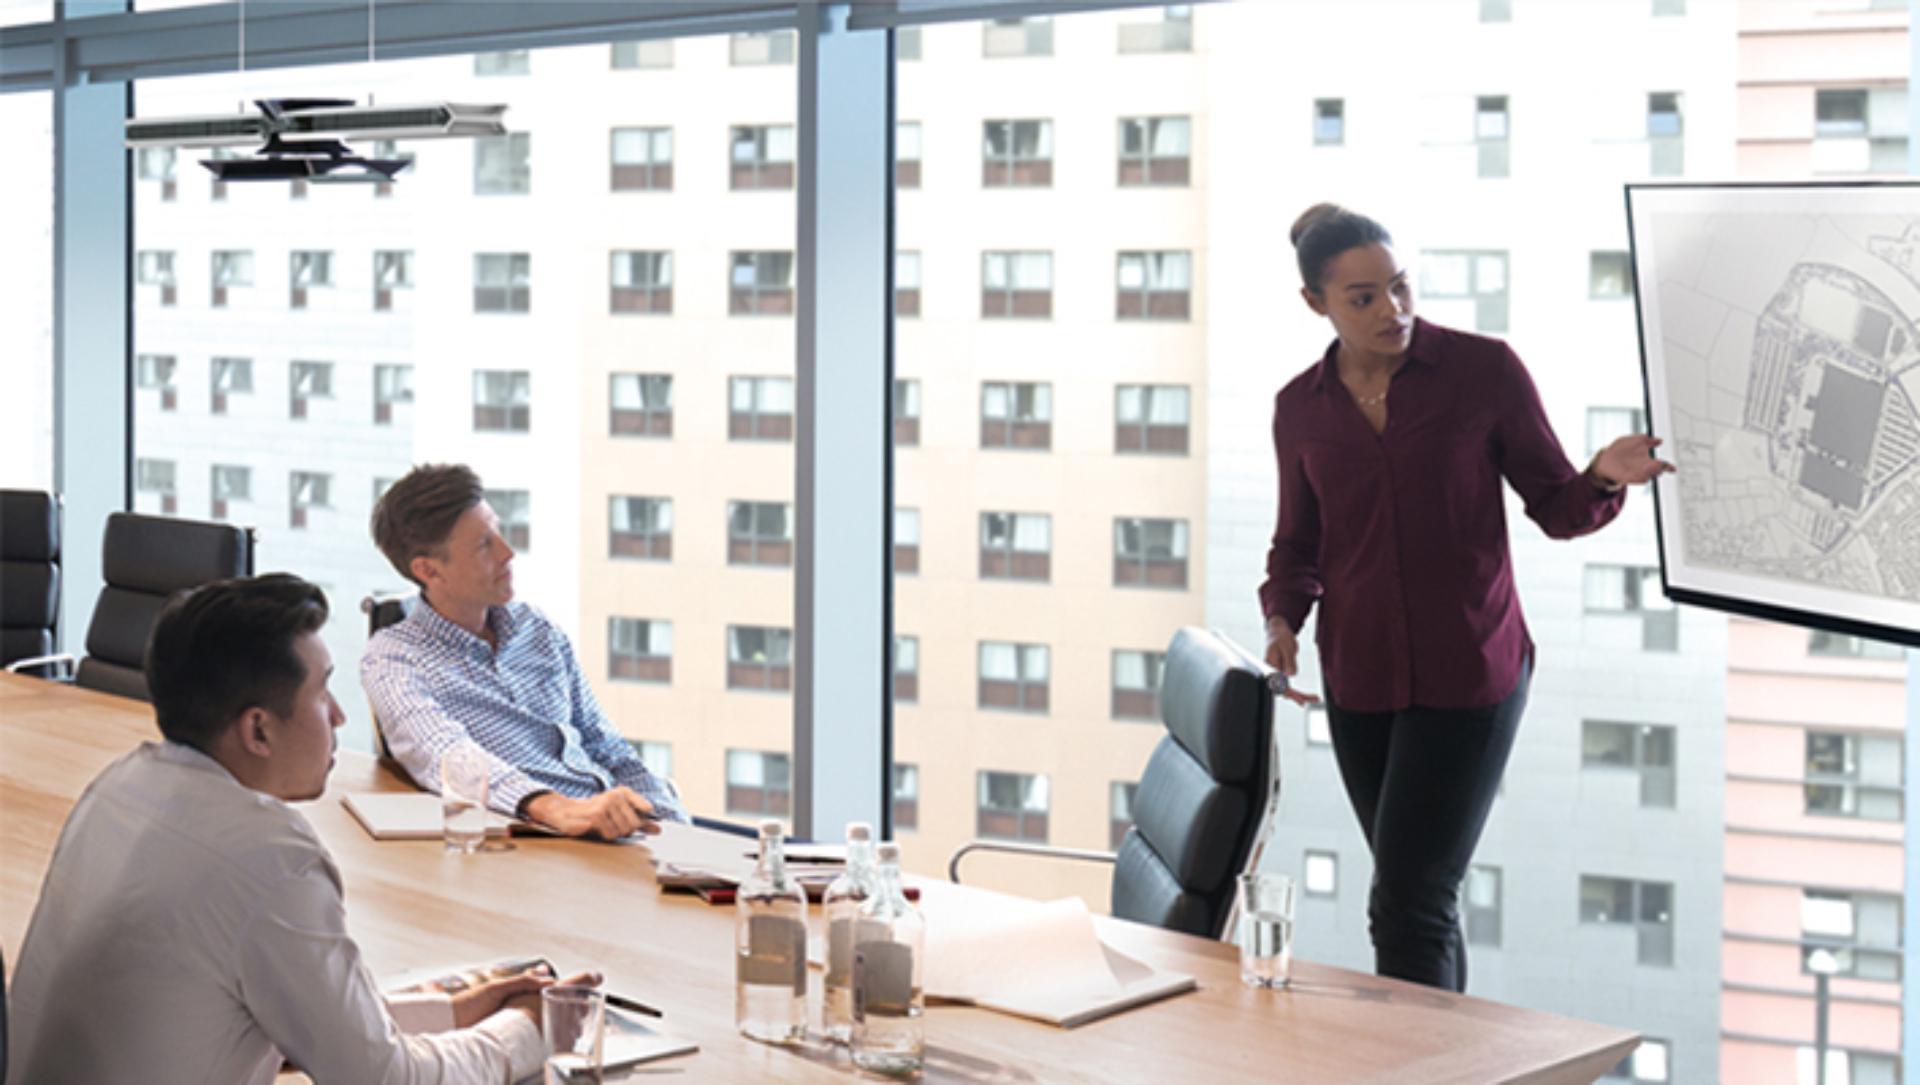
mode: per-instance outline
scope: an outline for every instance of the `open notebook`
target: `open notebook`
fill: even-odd
[[[443,815],[439,796],[423,792],[354,792],[342,796],[343,805],[373,838],[381,841],[404,840],[439,840],[443,834]],[[489,837],[505,837],[512,831],[537,831],[534,827],[496,813],[490,813],[486,832]]]

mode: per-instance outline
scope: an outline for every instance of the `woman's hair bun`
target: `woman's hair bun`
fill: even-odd
[[[1303,236],[1314,226],[1326,220],[1340,215],[1344,211],[1339,205],[1328,202],[1321,202],[1310,207],[1300,214],[1291,227],[1289,238],[1292,245],[1297,248]]]

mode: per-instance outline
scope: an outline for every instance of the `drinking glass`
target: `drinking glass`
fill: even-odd
[[[1266,871],[1242,873],[1238,880],[1240,971],[1242,982],[1258,988],[1286,987],[1290,981],[1295,895],[1295,882],[1289,875]]]
[[[605,993],[596,987],[557,985],[542,990],[543,1029],[546,1053],[545,1068],[546,1085],[575,1085],[602,1080],[605,1011]]]
[[[471,742],[462,742],[446,752],[441,759],[441,787],[444,845],[446,850],[469,855],[478,850],[484,841],[488,819],[488,783],[490,763],[483,750]]]

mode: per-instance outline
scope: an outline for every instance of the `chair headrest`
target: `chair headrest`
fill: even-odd
[[[219,579],[250,575],[253,560],[247,531],[237,526],[116,512],[108,517],[102,567],[107,584],[135,591],[164,595]]]
[[[1272,712],[1272,697],[1256,664],[1232,643],[1212,632],[1190,626],[1177,631],[1167,652],[1160,693],[1163,719],[1170,735],[1215,779],[1230,784],[1247,780],[1260,766],[1263,753],[1260,747]]]
[[[60,526],[59,505],[52,494],[40,491],[0,490],[0,558],[12,561],[54,562],[60,553]]]

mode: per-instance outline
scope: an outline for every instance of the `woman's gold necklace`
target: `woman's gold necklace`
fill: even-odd
[[[1363,407],[1368,407],[1378,405],[1384,402],[1390,389],[1384,389],[1375,396],[1363,397],[1355,396],[1356,402]]]

